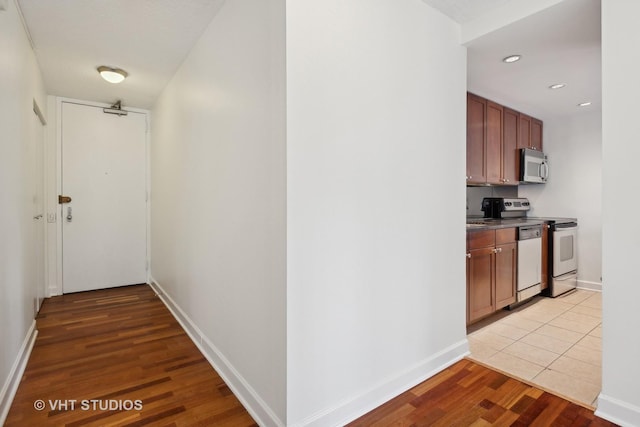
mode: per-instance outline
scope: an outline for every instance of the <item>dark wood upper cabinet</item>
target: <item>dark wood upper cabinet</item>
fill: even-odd
[[[502,155],[503,133],[503,106],[487,100],[487,121],[486,125],[487,139],[486,168],[487,177],[486,182],[490,183],[503,184],[502,173]]]
[[[485,183],[487,178],[486,167],[487,141],[486,127],[487,111],[487,100],[469,93],[467,95],[467,183]]]
[[[520,152],[518,148],[519,114],[518,112],[505,107],[503,110],[503,129],[502,176],[506,184],[518,184],[520,177]]]
[[[531,148],[531,117],[521,113],[519,115],[519,129],[518,148]]]
[[[543,149],[542,142],[543,122],[540,120],[532,118],[531,125],[531,148],[540,151]]]
[[[542,151],[542,136],[543,122],[531,117],[471,93],[467,93],[467,185],[480,184],[518,185],[520,177],[520,149],[525,148]]]
[[[518,147],[532,149],[542,151],[542,135],[543,123],[541,120],[533,118],[519,112],[519,136]]]

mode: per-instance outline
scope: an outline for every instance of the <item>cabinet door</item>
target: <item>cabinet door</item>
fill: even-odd
[[[469,259],[468,286],[467,292],[468,296],[467,306],[469,323],[494,312],[493,275],[494,277],[494,248],[486,248],[470,250],[471,257]]]
[[[487,175],[486,182],[493,183],[499,184],[503,183],[501,175],[501,167],[503,135],[503,106],[489,101],[487,103],[487,123],[486,130],[487,134],[486,171]]]
[[[543,290],[549,288],[549,279],[548,275],[549,271],[548,255],[549,251],[549,227],[547,224],[543,224],[542,229],[542,237],[541,241],[542,247],[541,273],[541,289]]]
[[[518,148],[531,148],[531,117],[530,117],[521,113],[519,115],[519,129]]]
[[[467,182],[474,183],[482,183],[486,182],[486,131],[487,105],[486,100],[472,94],[467,94]]]
[[[517,278],[516,274],[517,264],[517,243],[510,243],[502,245],[496,247],[497,252],[495,256],[495,309],[497,310],[515,302],[516,300],[516,282]]]
[[[510,184],[517,185],[520,178],[520,153],[518,146],[519,117],[518,112],[504,107],[503,116],[503,134],[502,157],[502,178],[505,184]]]
[[[531,148],[536,149],[534,150],[542,151],[542,140],[543,122],[537,119],[532,118],[531,123]]]

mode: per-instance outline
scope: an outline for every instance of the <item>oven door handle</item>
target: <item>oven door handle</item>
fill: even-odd
[[[564,227],[556,226],[555,232],[573,231],[578,229],[578,227],[576,226]]]

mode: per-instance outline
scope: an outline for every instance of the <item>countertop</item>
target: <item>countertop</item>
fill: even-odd
[[[508,218],[500,219],[494,219],[479,217],[467,217],[467,224],[466,228],[468,232],[507,228],[518,227],[529,225],[541,225],[550,221],[561,222],[577,222],[577,218],[563,218],[541,217]]]
[[[466,228],[468,232],[472,232],[479,231],[518,227],[529,225],[541,225],[545,223],[545,221],[541,219],[519,218],[493,219],[478,217],[469,217],[467,220],[467,224]]]

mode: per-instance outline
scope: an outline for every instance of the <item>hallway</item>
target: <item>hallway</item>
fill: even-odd
[[[46,299],[37,318],[38,335],[24,375],[6,421],[6,426],[64,425],[69,426],[98,426],[111,425],[134,426],[151,424],[174,425],[255,426],[255,422],[196,347],[151,288],[145,284],[126,287],[72,294]]]

